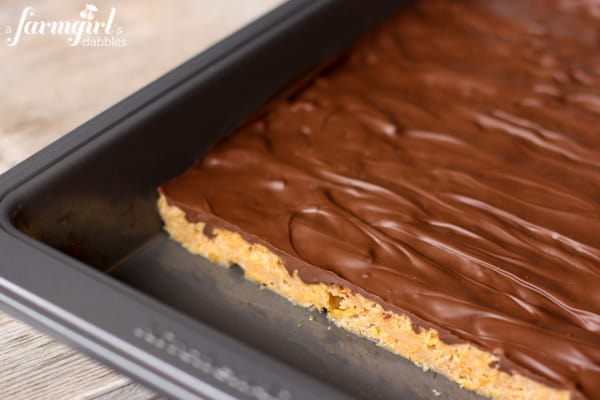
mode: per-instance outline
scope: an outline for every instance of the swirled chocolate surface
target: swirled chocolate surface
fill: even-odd
[[[399,309],[440,329],[444,337],[471,342],[498,355],[504,366],[589,399],[600,397],[600,8],[591,1],[533,1],[509,0],[422,1],[408,8],[357,44],[340,64],[292,98],[278,103],[265,114],[216,146],[189,171],[160,187],[170,203],[184,209],[188,219],[236,230],[279,253],[290,271],[297,270],[306,282],[338,282],[372,296],[387,308]]]

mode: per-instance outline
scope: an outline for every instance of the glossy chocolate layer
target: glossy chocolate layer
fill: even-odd
[[[420,321],[437,326],[445,339],[467,340],[501,356],[502,365],[590,399],[600,396],[600,9],[583,1],[422,1],[403,12],[359,43],[342,63],[291,99],[275,105],[268,113],[213,148],[202,161],[161,188],[170,203],[185,210],[189,221],[202,221],[242,232],[248,239],[266,244],[283,257],[289,271],[298,269],[303,280],[341,283],[376,299],[386,307],[406,311]]]

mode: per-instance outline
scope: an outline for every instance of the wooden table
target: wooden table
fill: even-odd
[[[124,47],[69,46],[65,36],[47,34],[31,36],[24,35],[13,48],[5,40],[13,36],[24,7],[29,5],[35,9],[31,20],[55,21],[80,19],[86,2],[71,0],[33,1],[4,0],[0,6],[0,35],[6,35],[0,44],[0,172],[4,171],[95,115],[278,4],[282,0],[193,0],[108,2],[103,0],[93,1],[96,10],[93,20],[104,20],[109,14],[109,8],[116,3],[115,24],[121,28],[120,41],[127,40]],[[0,312],[0,399],[124,399],[133,400],[158,398],[154,394],[118,374]],[[12,32],[7,34],[6,25],[11,25]]]

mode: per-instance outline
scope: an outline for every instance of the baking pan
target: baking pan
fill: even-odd
[[[407,361],[330,324],[323,315],[300,308],[244,279],[240,269],[227,270],[189,254],[165,235],[155,207],[157,185],[186,170],[213,143],[294,80],[339,52],[406,2],[399,0],[368,2],[361,0],[301,0],[288,2],[109,109],[0,177],[0,302],[6,310],[170,398],[193,399],[391,399],[478,398],[442,377],[424,372]]]

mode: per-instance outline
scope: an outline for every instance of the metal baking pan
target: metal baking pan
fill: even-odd
[[[290,1],[106,111],[0,177],[0,303],[8,311],[170,398],[193,399],[403,399],[478,398],[442,377],[426,373],[405,360],[330,324],[324,316],[301,308],[245,280],[239,269],[227,270],[187,253],[164,234],[155,206],[157,185],[184,171],[218,138],[232,131],[238,123],[299,76],[344,49],[404,3],[400,0],[367,1],[359,0]]]

